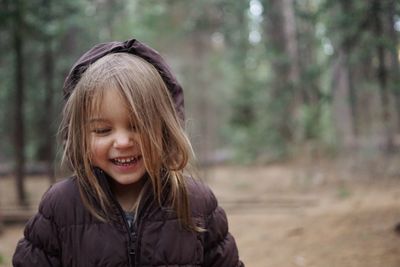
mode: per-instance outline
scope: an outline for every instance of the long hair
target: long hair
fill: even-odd
[[[182,127],[165,84],[155,67],[138,56],[126,53],[117,53],[107,55],[97,61],[86,70],[70,96],[64,108],[60,132],[61,136],[64,140],[64,147],[62,161],[70,166],[76,175],[80,191],[84,204],[95,217],[102,220],[108,220],[112,210],[110,200],[99,183],[94,173],[90,155],[89,120],[94,113],[98,112],[105,90],[116,89],[125,101],[130,113],[130,118],[134,121],[140,136],[140,145],[145,167],[155,197],[159,204],[163,205],[163,194],[167,193],[168,202],[175,211],[182,224],[186,228],[194,230],[198,229],[191,220],[190,207],[187,189],[183,173],[193,153],[191,145]],[[96,208],[90,196],[95,198],[100,205],[100,209]]]

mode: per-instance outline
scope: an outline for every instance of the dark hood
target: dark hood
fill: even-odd
[[[170,68],[158,52],[145,44],[133,39],[122,42],[117,41],[99,44],[93,47],[79,58],[78,60],[73,66],[64,83],[63,89],[64,99],[66,100],[74,89],[83,74],[89,66],[102,57],[108,54],[115,53],[130,53],[142,58],[151,64],[157,69],[165,83],[172,97],[175,107],[177,113],[182,122],[184,121],[184,100],[182,87],[177,81]]]

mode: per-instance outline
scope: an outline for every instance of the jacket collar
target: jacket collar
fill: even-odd
[[[122,215],[123,211],[120,205],[112,191],[110,183],[112,178],[105,172],[101,169],[97,167],[93,167],[93,171],[95,175],[98,180],[100,186],[105,193],[112,204],[112,207],[115,213]],[[156,203],[154,193],[151,186],[150,181],[147,181],[144,186],[143,190],[145,190],[143,197],[139,204],[138,211],[138,219],[146,211],[149,206]],[[141,178],[150,180],[150,178],[146,177]]]

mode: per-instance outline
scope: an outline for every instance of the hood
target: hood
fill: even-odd
[[[80,57],[76,63],[73,66],[64,83],[63,90],[64,100],[67,100],[82,76],[88,67],[103,56],[113,53],[130,53],[142,58],[154,66],[158,71],[165,83],[169,91],[175,106],[176,112],[183,123],[184,121],[184,102],[183,91],[175,76],[168,65],[158,52],[145,44],[140,42],[135,39],[131,39],[123,42],[114,41],[114,42],[103,43],[96,45]]]

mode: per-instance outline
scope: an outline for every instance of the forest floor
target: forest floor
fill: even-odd
[[[395,232],[395,227],[400,221],[400,173],[393,172],[389,175],[377,175],[377,165],[370,164],[362,168],[344,161],[340,164],[311,160],[306,162],[277,163],[264,166],[221,166],[210,168],[202,173],[206,178],[207,183],[211,186],[228,215],[230,229],[238,244],[240,256],[247,267],[294,267],[298,266],[323,267],[400,267],[400,235]],[[22,236],[23,224],[7,225],[0,237],[0,267],[11,266],[11,257],[18,239]],[[28,179],[29,196],[35,204],[47,186],[48,181],[43,178]],[[12,201],[10,196],[13,186],[11,179],[0,179],[0,204],[10,206]]]

